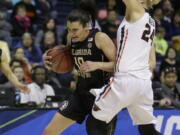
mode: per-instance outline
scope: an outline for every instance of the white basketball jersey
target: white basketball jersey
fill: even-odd
[[[133,75],[139,78],[146,79],[150,79],[151,75],[151,73],[149,67],[149,60],[150,50],[152,43],[155,31],[155,23],[148,13],[145,13],[139,20],[133,23],[131,23],[127,22],[125,18],[124,19],[120,25],[118,29],[117,38],[117,44],[118,46],[116,60],[116,64],[115,71],[118,72],[128,73]]]

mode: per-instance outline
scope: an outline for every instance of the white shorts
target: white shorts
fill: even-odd
[[[111,78],[111,80],[110,84],[105,86],[100,89],[91,89],[91,93],[96,96],[95,102],[94,109],[92,109],[92,113],[95,118],[106,122],[106,123],[110,122],[115,115],[124,108],[127,108],[130,115],[133,121],[134,126],[135,125],[149,124],[153,123],[152,124],[157,122],[155,117],[153,115],[153,107],[152,109],[153,101],[153,93],[151,85],[151,80],[143,80],[128,74],[116,74],[115,77]],[[95,108],[96,105],[96,110]]]

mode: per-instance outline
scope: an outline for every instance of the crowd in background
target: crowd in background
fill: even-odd
[[[20,81],[27,84],[31,92],[28,94],[21,93],[16,89],[13,86],[2,73],[0,76],[0,89],[13,89],[16,94],[16,105],[20,103],[31,106],[37,106],[41,107],[45,104],[47,96],[58,96],[62,99],[64,93],[70,91],[63,89],[66,88],[75,89],[75,83],[71,73],[61,74],[57,74],[47,70],[43,65],[42,54],[47,50],[57,45],[65,44],[63,36],[66,30],[66,19],[67,15],[73,8],[77,8],[78,4],[78,0],[0,0],[0,40],[8,43],[11,59],[10,65],[12,70]],[[149,11],[156,22],[156,33],[154,41],[157,63],[153,73],[152,81],[152,85],[154,92],[155,107],[171,107],[180,108],[180,2],[177,0],[162,0],[162,2]],[[113,41],[116,46],[116,33],[119,25],[123,19],[125,7],[121,0],[96,0],[98,9],[97,22],[99,30],[106,33]]]

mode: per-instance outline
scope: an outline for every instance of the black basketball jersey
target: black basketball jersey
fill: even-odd
[[[72,42],[71,47],[72,45],[72,55],[74,59],[75,67],[75,68],[78,72],[78,80],[76,92],[81,93],[87,92],[88,91],[92,88],[97,88],[102,87],[105,81],[106,75],[107,72],[101,71],[103,70],[98,70],[90,72],[84,73],[86,72],[81,72],[79,69],[81,64],[86,61],[91,61],[96,62],[107,61],[107,59],[101,50],[96,47],[95,42],[95,36],[98,31],[96,30],[91,30],[89,35],[88,36],[84,41],[80,42]]]

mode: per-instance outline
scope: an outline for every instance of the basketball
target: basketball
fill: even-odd
[[[74,66],[72,57],[71,52],[71,48],[70,46],[58,45],[54,47],[53,48],[48,50],[47,53],[47,55],[52,57],[52,61],[51,59],[52,65],[52,71],[53,71],[57,73],[64,73],[71,72]]]

